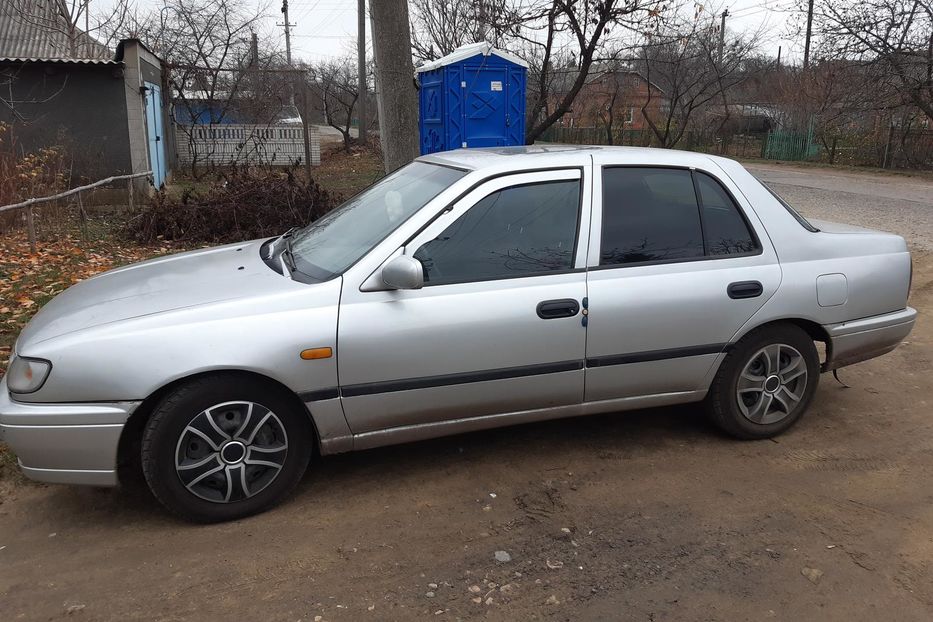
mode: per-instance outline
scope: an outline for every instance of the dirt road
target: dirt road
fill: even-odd
[[[933,306],[933,255],[923,249],[931,240],[932,184],[909,198],[900,184],[859,174],[861,189],[824,171],[788,173],[755,167],[808,214],[864,223],[866,214],[899,225],[918,249],[912,303],[923,315],[909,341],[891,355],[840,372],[849,389],[824,375],[812,411],[789,433],[774,441],[739,442],[723,438],[706,425],[695,406],[544,423],[319,460],[297,494],[277,510],[248,520],[216,526],[193,526],[171,519],[144,493],[59,487],[20,486],[6,493],[0,505],[0,620],[84,619],[89,620],[406,620],[410,619],[571,620],[929,620],[933,615],[933,333],[927,319]],[[852,219],[839,210],[855,205]]]

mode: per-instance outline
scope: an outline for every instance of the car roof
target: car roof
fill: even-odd
[[[454,167],[475,170],[501,166],[520,168],[545,168],[553,166],[579,165],[579,156],[598,155],[603,160],[608,159],[621,164],[634,164],[657,165],[661,163],[673,166],[700,166],[721,158],[704,154],[676,150],[640,147],[551,144],[537,144],[526,146],[477,148],[460,149],[421,156],[418,160]]]

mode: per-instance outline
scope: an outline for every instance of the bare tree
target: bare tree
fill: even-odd
[[[501,17],[507,8],[507,0],[411,0],[412,24],[412,45],[414,56],[420,60],[434,60],[450,53],[456,48],[469,43],[487,41],[497,45],[502,34],[502,26]]]
[[[359,99],[358,77],[355,65],[355,58],[325,61],[311,66],[309,72],[319,96],[325,122],[342,133],[345,150],[349,151],[352,141],[350,132],[355,108]]]
[[[664,10],[671,4],[664,0],[540,0],[529,4],[518,2],[515,8],[503,11],[500,22],[507,34],[521,42],[532,68],[529,72],[530,90],[528,112],[526,119],[526,143],[532,143],[546,130],[568,112],[585,84],[595,63],[613,58],[628,49],[624,42],[625,37],[639,36],[657,26]],[[555,86],[561,81],[565,83],[555,98]]]
[[[878,89],[877,85],[883,81],[874,68],[846,60],[815,59],[807,70],[789,69],[771,77],[777,91],[774,100],[783,110],[781,122],[795,128],[812,127],[816,137],[822,144],[831,164],[835,163],[838,141],[847,137],[865,134],[873,130],[874,115],[870,113],[899,105],[898,101],[884,95],[885,89]]]
[[[606,144],[614,145],[617,124],[622,126],[623,131],[626,122],[630,123],[631,119],[626,118],[624,111],[629,109],[630,103],[629,98],[631,94],[626,87],[626,80],[629,76],[620,63],[615,63],[607,69],[599,79],[599,96],[595,98],[594,103],[597,107],[596,116],[606,133]],[[620,111],[624,112],[620,119]]]
[[[637,65],[647,80],[656,84],[665,95],[659,119],[646,113],[657,95],[651,88],[642,109],[647,123],[659,143],[666,148],[677,145],[691,126],[698,124],[698,113],[719,105],[723,114],[716,115],[716,123],[721,126],[729,119],[728,93],[747,77],[742,70],[744,61],[751,56],[757,45],[757,37],[741,37],[724,33],[722,60],[719,59],[720,34],[717,21],[699,12],[691,19],[676,19],[667,24],[642,47]]]
[[[418,114],[417,96],[414,84],[411,50],[411,35],[407,0],[380,0],[370,5],[372,22],[380,130],[380,140],[386,173],[391,172],[411,161],[419,153]]]
[[[213,126],[227,124],[234,120],[255,125],[271,124],[282,113],[289,100],[290,90],[295,77],[294,71],[287,68],[281,55],[273,49],[253,47],[252,34],[264,17],[264,12],[245,0],[167,0],[163,8],[148,15],[136,25],[137,32],[168,64],[169,71],[168,82],[173,94],[177,127],[186,135],[192,155],[192,173],[197,175],[197,168],[212,155],[209,144],[197,139],[204,133],[214,135]]]
[[[843,2],[824,0],[817,3],[814,13],[815,30],[821,36],[820,51],[825,57],[841,57],[876,66],[889,73],[898,92],[902,94],[905,101],[919,108],[928,118],[933,119],[933,0],[861,0],[857,2]]]

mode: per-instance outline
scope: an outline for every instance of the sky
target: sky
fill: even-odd
[[[290,22],[297,25],[292,29],[292,42],[293,58],[310,62],[355,54],[357,22],[356,8],[357,4],[354,0],[289,0]],[[706,11],[728,9],[727,28],[737,32],[762,32],[762,52],[777,57],[778,47],[782,47],[782,59],[802,59],[803,41],[789,39],[790,10],[796,3],[792,0],[713,0]],[[266,36],[278,38],[279,47],[284,48],[284,30],[276,25],[283,23],[281,9],[282,0],[249,0],[257,6],[268,6],[270,17],[266,25]],[[136,0],[138,9],[163,7],[163,0]],[[91,0],[92,12],[107,9],[116,0]],[[371,42],[371,35],[367,31],[367,40]]]

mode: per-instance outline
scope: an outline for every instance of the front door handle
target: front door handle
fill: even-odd
[[[573,299],[557,299],[553,300],[542,301],[538,304],[536,310],[538,316],[543,319],[550,319],[570,317],[576,316],[580,309],[580,305],[578,301]]]
[[[763,293],[763,287],[761,283],[757,281],[744,281],[731,283],[726,290],[730,298],[735,299],[742,299],[758,297]]]

